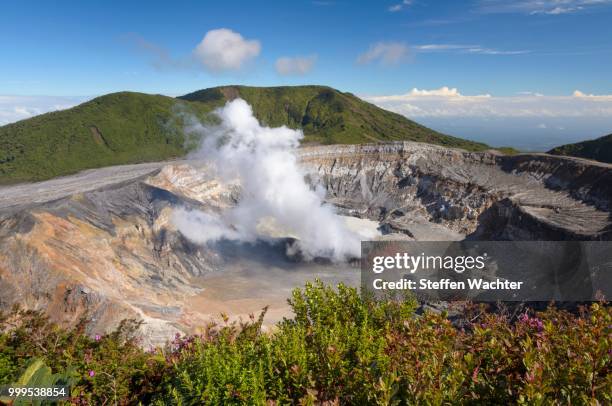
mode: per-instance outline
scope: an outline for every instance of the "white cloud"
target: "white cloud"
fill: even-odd
[[[450,50],[461,50],[479,47],[478,45],[471,45],[449,44],[426,44],[424,45],[420,45],[414,46],[414,49],[418,51],[425,52],[447,51]]]
[[[579,98],[588,99],[596,101],[612,101],[612,95],[602,95],[586,94],[579,90],[575,90],[573,93],[573,97]]]
[[[127,34],[124,38],[138,50],[148,55],[152,66],[161,71],[166,71],[204,69],[213,72],[218,72],[238,70],[249,61],[258,56],[261,50],[261,43],[257,40],[248,40],[238,33],[226,28],[209,30],[200,42],[189,55],[174,56],[164,47],[149,41],[135,33]]]
[[[315,64],[317,59],[317,55],[312,55],[308,56],[288,57],[282,57],[276,60],[275,67],[277,72],[282,75],[304,75],[312,70]]]
[[[369,50],[358,57],[357,62],[361,64],[366,64],[377,61],[383,65],[393,65],[398,63],[405,59],[408,55],[408,48],[405,44],[397,42],[379,42],[370,46]]]
[[[611,4],[612,0],[521,0],[517,1],[497,0],[480,0],[478,10],[484,13],[520,13],[534,15],[559,15],[573,13],[597,6],[601,6]]]
[[[406,7],[412,4],[412,0],[403,0],[402,2],[391,6],[388,9],[389,12],[398,12],[405,8]]]
[[[496,55],[516,55],[530,53],[530,50],[502,50],[484,47],[477,45],[447,44],[425,44],[412,47],[416,52],[420,52],[424,53],[429,52],[452,52],[473,54]]]
[[[478,54],[493,55],[518,55],[530,53],[530,50],[515,50],[509,51],[505,50],[501,50],[486,48],[476,47],[478,48],[472,48],[467,50],[468,53]]]
[[[607,117],[612,118],[612,95],[592,95],[577,91],[569,96],[547,96],[535,93],[501,97],[486,94],[468,95],[461,94],[458,89],[445,86],[440,88],[428,90],[415,88],[405,94],[363,97],[364,99],[386,109],[411,117]]]
[[[456,97],[460,97],[461,95],[456,88],[450,88],[445,86],[438,89],[428,90],[423,89],[422,91],[417,88],[413,88],[409,93],[410,96],[433,96]]]
[[[415,100],[425,100],[429,99],[434,100],[448,100],[476,101],[482,99],[484,99],[492,97],[488,94],[475,95],[471,96],[466,96],[460,93],[457,88],[451,88],[444,86],[437,89],[432,89],[430,90],[414,88],[407,93],[400,95],[378,96],[368,97],[367,99],[376,103],[397,102]]]
[[[545,9],[532,11],[531,14],[542,14],[555,15],[571,13],[577,11],[581,10],[584,8],[582,7],[555,7],[551,9]]]
[[[258,56],[261,50],[261,46],[259,40],[247,40],[240,34],[226,28],[222,28],[208,31],[202,40],[196,47],[193,54],[197,61],[201,63],[207,70],[218,72],[230,70],[237,70],[250,60]]]
[[[83,97],[64,97],[42,96],[20,96],[0,95],[0,126],[28,118],[48,112],[70,108],[88,99]]]

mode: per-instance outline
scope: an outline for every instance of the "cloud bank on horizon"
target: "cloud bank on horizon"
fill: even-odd
[[[465,95],[456,88],[444,86],[436,89],[421,89],[415,88],[403,94],[371,96],[360,96],[365,100],[389,110],[413,119],[436,130],[457,136],[483,142],[493,146],[509,146],[528,151],[546,151],[556,146],[598,137],[612,132],[612,95],[604,94],[591,94],[576,90],[570,95],[547,95],[531,91],[523,91],[511,96],[498,96],[487,94]]]
[[[362,96],[363,99],[391,111],[413,118],[426,117],[545,117],[608,117],[612,119],[612,95],[601,95],[587,94],[577,89],[569,96],[548,96],[535,92],[524,91],[514,96],[496,97],[489,94],[471,95],[464,95],[456,88],[443,87],[429,90],[414,88],[406,94],[374,96]]]
[[[65,97],[43,96],[24,96],[0,95],[0,126],[49,112],[54,111],[61,110],[73,107],[88,99],[87,97]]]

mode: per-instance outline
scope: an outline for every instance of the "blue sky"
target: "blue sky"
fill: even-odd
[[[350,91],[380,105],[447,132],[478,139],[508,138],[515,132],[528,134],[526,141],[534,137],[559,137],[570,140],[598,136],[612,131],[612,23],[612,0],[523,0],[511,2],[494,0],[452,1],[253,1],[97,2],[5,2],[0,7],[0,124],[71,104],[76,100],[115,91],[128,90],[175,95],[222,84],[274,85],[316,83]],[[519,133],[504,144],[521,145]],[[516,129],[507,134],[499,128]]]

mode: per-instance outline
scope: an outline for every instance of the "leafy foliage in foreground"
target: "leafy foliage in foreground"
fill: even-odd
[[[290,300],[295,316],[276,325],[271,333],[262,332],[263,315],[246,323],[210,324],[202,335],[179,337],[165,347],[146,352],[140,349],[132,336],[138,325],[127,321],[115,332],[93,340],[83,334],[83,323],[69,332],[53,326],[38,313],[18,311],[3,316],[0,325],[0,383],[15,382],[28,364],[27,358],[38,357],[57,373],[74,374],[73,403],[165,404],[355,404],[609,404],[612,400],[612,372],[610,367],[612,310],[604,304],[593,304],[576,315],[552,308],[536,314],[526,312],[512,322],[507,316],[482,310],[465,315],[468,322],[458,329],[442,314],[427,313],[421,316],[414,315],[415,304],[409,300],[376,302],[362,299],[356,290],[340,285],[336,290],[316,282],[294,292]]]

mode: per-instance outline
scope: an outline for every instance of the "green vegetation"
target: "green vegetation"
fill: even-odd
[[[140,401],[147,404],[161,378],[165,362],[163,358],[155,354],[144,352],[138,345],[133,336],[139,324],[132,321],[124,321],[117,330],[107,335],[90,338],[85,333],[86,320],[82,320],[77,326],[71,329],[63,329],[51,323],[41,312],[27,311],[16,309],[7,314],[0,314],[0,385],[17,383],[23,380],[32,365],[39,365],[43,370],[50,367],[53,374],[52,379],[68,383],[72,388],[72,402],[82,404],[136,404]]]
[[[571,156],[595,160],[608,163],[612,163],[612,134],[592,140],[571,144],[562,145],[551,150],[548,153],[556,155],[560,155]]]
[[[181,112],[191,113],[203,120],[214,108],[222,106],[227,100],[240,96],[253,105],[255,114],[263,123],[272,126],[286,125],[293,128],[304,128],[305,143],[356,143],[401,140],[419,141],[472,150],[485,150],[487,145],[441,134],[420,125],[400,115],[386,111],[363,101],[351,94],[320,86],[275,87],[265,88],[231,86],[206,89],[178,98],[127,92],[106,95],[67,110],[49,113],[0,127],[0,184],[42,180],[77,172],[84,169],[120,164],[154,161],[183,156],[194,144],[193,139],[187,140],[183,130],[185,116]]]
[[[116,332],[92,339],[84,335],[84,323],[71,330],[60,329],[35,312],[14,311],[0,317],[0,384],[17,381],[33,362],[44,363],[55,373],[74,378],[71,401],[78,404],[226,404],[395,404],[610,404],[612,397],[611,343],[612,309],[604,303],[593,304],[576,315],[552,308],[540,313],[524,313],[515,318],[499,312],[492,313],[477,305],[465,311],[459,329],[442,314],[414,315],[414,301],[375,301],[361,298],[356,290],[340,285],[336,290],[316,282],[294,292],[290,303],[296,315],[277,324],[271,333],[261,332],[263,315],[245,323],[210,324],[202,335],[178,337],[165,347],[145,352],[139,348],[133,336],[137,323],[125,322]]]
[[[178,98],[211,106],[221,106],[228,100],[240,97],[253,106],[254,113],[263,124],[270,126],[286,125],[291,128],[300,128],[304,130],[306,143],[342,144],[407,140],[423,142],[472,150],[483,150],[488,148],[485,144],[473,142],[439,133],[412,121],[398,114],[387,111],[364,101],[349,93],[344,93],[329,87],[321,86],[250,87],[244,86],[226,86],[201,90]]]
[[[0,183],[40,180],[76,172],[80,170],[118,164],[154,161],[184,155],[186,141],[182,131],[181,116],[174,113],[175,109],[185,109],[198,114],[204,113],[202,108],[165,96],[123,92],[99,97],[71,109],[45,114],[26,120],[0,127]]]
[[[522,152],[516,149],[517,148],[509,147],[496,147],[495,150],[506,155],[515,155],[520,153]]]
[[[42,359],[34,358],[29,365],[16,382],[11,382],[18,386],[47,388],[55,386],[72,386],[77,382],[73,370],[63,374],[53,374],[51,368],[46,365]],[[13,406],[28,405],[38,405],[44,403],[40,400],[31,401],[21,398],[23,399],[18,399],[11,403]],[[4,402],[8,403],[11,399],[7,397],[0,397],[0,402]]]

